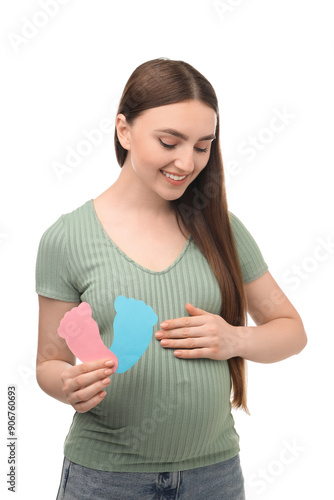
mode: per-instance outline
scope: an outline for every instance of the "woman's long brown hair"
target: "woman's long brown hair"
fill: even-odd
[[[206,166],[188,187],[180,198],[170,201],[176,212],[177,221],[181,231],[180,218],[196,244],[207,259],[220,286],[222,297],[221,316],[230,324],[236,326],[245,325],[247,321],[246,306],[242,275],[229,218],[225,186],[222,156],[219,141],[219,114],[217,97],[213,88],[206,78],[188,63],[164,58],[159,58],[144,63],[137,67],[127,82],[120,100],[117,114],[122,113],[130,124],[144,111],[148,109],[192,99],[198,100],[212,107],[217,115],[216,139],[212,142],[210,156]],[[246,383],[246,362],[241,356],[227,359],[231,377],[232,407],[243,408],[248,414]],[[125,161],[127,152],[119,143],[116,128],[114,138],[117,161],[122,168]]]

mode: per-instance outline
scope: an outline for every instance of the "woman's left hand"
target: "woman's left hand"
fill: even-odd
[[[191,303],[187,303],[185,307],[191,316],[178,318],[164,321],[160,325],[162,329],[156,332],[156,338],[161,341],[161,347],[176,349],[174,355],[180,358],[188,359],[201,358],[209,358],[215,360],[225,360],[238,355],[242,339],[238,334],[239,330],[225,321],[220,315],[210,313],[202,309],[194,307]],[[168,323],[166,327],[163,327],[164,323]]]

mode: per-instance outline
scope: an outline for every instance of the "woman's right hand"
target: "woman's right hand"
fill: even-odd
[[[105,388],[110,384],[110,376],[114,371],[114,360],[102,359],[83,363],[70,367],[61,373],[62,390],[65,397],[69,404],[79,413],[85,413],[102,401],[106,394]]]

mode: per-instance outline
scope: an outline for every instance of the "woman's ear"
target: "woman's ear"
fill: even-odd
[[[115,126],[116,128],[118,139],[122,147],[127,150],[130,150],[130,127],[126,119],[125,115],[121,114],[118,114],[116,118]]]

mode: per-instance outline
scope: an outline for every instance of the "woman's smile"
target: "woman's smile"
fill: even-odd
[[[160,171],[168,182],[172,184],[177,186],[181,185],[185,183],[187,179],[189,174],[185,176],[179,176],[173,175],[162,170],[160,170]]]

